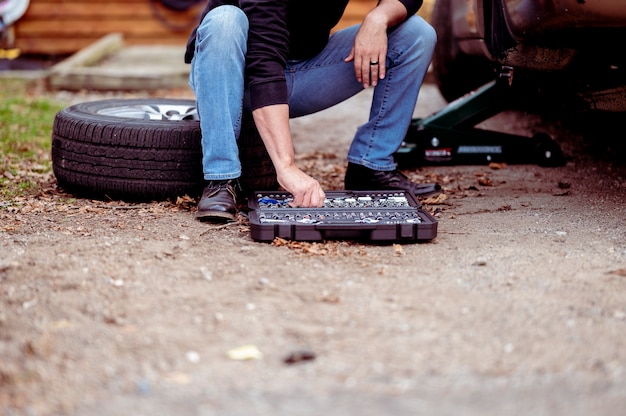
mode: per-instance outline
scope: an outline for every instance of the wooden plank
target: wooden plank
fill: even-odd
[[[95,18],[126,18],[130,17],[139,18],[154,18],[155,14],[148,1],[149,0],[145,0],[139,3],[117,2],[88,3],[84,1],[61,2],[57,4],[38,2],[32,2],[23,18],[27,20],[68,19],[73,19],[78,17]],[[187,11],[183,12],[172,11],[167,8],[157,4],[156,10],[168,19],[176,19],[181,20],[196,17],[203,8],[197,6]]]
[[[17,38],[14,45],[21,50],[23,55],[27,54],[38,55],[65,56],[73,53],[89,45],[97,40],[97,38],[70,38],[62,39],[46,37],[31,37],[27,38]]]
[[[48,74],[47,79],[49,88],[77,90],[83,89],[98,90],[146,90],[177,87],[188,87],[188,81],[190,66],[184,63],[182,56],[182,49],[178,47],[156,46],[146,46],[138,47],[126,46],[106,56],[96,65],[89,65],[91,57],[106,55],[109,45],[114,39],[104,42],[108,37],[100,40],[97,44],[90,47],[90,54],[84,49],[51,69]],[[85,61],[85,65],[80,64]]]
[[[80,66],[90,66],[98,63],[108,56],[122,48],[124,44],[123,36],[118,33],[112,33],[102,38],[88,46],[82,49],[70,57],[55,65],[51,69],[51,73],[59,73],[66,72]]]
[[[160,35],[169,36],[172,32],[168,27],[158,21],[152,20],[141,20],[141,21],[122,19],[113,20],[81,19],[82,20],[42,21],[25,21],[16,28],[16,37],[27,36],[42,36],[59,37],[82,36],[102,36],[109,33],[116,32],[128,34],[133,34],[137,36]],[[190,22],[184,32],[190,33],[196,22]]]
[[[188,86],[188,74],[156,74],[152,77],[144,75],[134,75],[124,74],[124,76],[120,76],[119,71],[102,71],[86,69],[81,69],[62,76],[56,76],[52,77],[48,80],[50,88],[55,89],[78,90],[84,89],[95,90],[154,90],[166,88],[180,88]]]
[[[98,37],[71,38],[60,38],[52,39],[45,37],[22,39],[17,40],[15,46],[21,50],[23,54],[25,53],[37,55],[63,56],[70,55],[87,47],[98,40]],[[187,36],[171,37],[161,39],[156,44],[152,37],[147,37],[141,38],[137,37],[125,38],[124,41],[125,45],[154,45],[179,46],[181,49],[181,57],[184,52],[185,45],[187,40]]]

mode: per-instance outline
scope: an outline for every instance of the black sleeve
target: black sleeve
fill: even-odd
[[[413,15],[420,9],[423,3],[423,0],[399,0],[407,9],[408,17],[412,16]]]
[[[249,20],[249,28],[248,49],[246,57],[246,79],[249,84],[252,109],[274,104],[284,104],[288,102],[287,92],[284,71],[289,50],[289,34],[287,26],[287,18],[288,0],[242,0],[241,5]]]

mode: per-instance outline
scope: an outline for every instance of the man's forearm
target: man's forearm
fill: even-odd
[[[295,157],[289,122],[289,107],[285,104],[279,104],[262,107],[253,111],[254,120],[260,135],[268,151],[269,155],[277,170],[289,168],[295,164]]]
[[[276,169],[278,182],[284,189],[293,194],[292,206],[311,207],[320,207],[324,204],[325,194],[318,181],[311,177],[296,166],[294,150],[289,123],[289,108],[287,104],[277,104],[259,108],[253,111],[254,119],[258,130]]]
[[[380,19],[383,21],[387,28],[391,28],[407,19],[407,9],[402,3],[397,0],[382,0],[378,3],[377,7],[370,11],[366,17],[366,19],[370,18]]]

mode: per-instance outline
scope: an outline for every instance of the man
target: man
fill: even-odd
[[[362,23],[330,34],[344,13],[348,0],[209,0],[199,25],[190,36],[185,57],[186,63],[191,63],[190,84],[196,96],[202,134],[203,172],[207,184],[199,203],[196,219],[209,220],[235,220],[237,179],[241,173],[237,144],[243,111],[251,111],[257,128],[276,170],[278,184],[293,195],[292,207],[321,207],[326,195],[317,181],[296,166],[288,119],[323,110],[349,98],[366,88],[374,87],[369,121],[358,128],[349,150],[344,189],[359,190],[404,189],[418,194],[419,185],[411,182],[396,169],[393,154],[399,148],[409,126],[423,79],[431,60],[436,38],[433,28],[416,14],[423,0],[381,0],[365,17]]]

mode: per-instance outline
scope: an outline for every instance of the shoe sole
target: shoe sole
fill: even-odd
[[[441,186],[437,184],[417,184],[415,192],[413,192],[404,188],[397,188],[383,187],[373,188],[350,187],[346,183],[345,188],[346,190],[361,191],[370,191],[374,192],[379,191],[392,191],[413,193],[414,196],[419,197],[426,197],[441,193]]]
[[[234,214],[229,213],[220,211],[197,211],[195,214],[195,218],[201,221],[220,221],[222,222],[235,221],[236,218]]]

